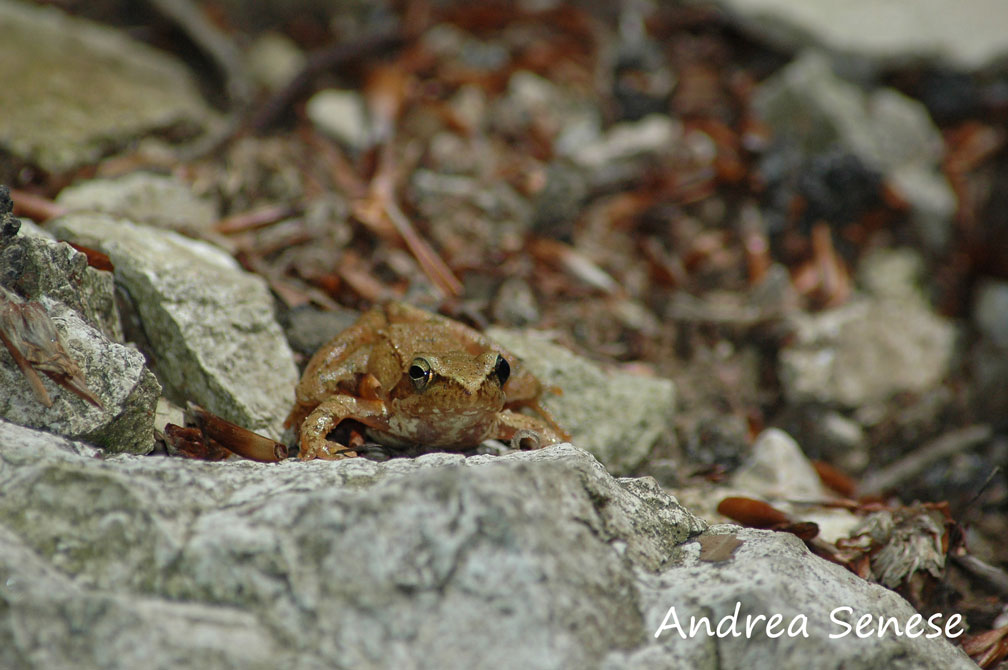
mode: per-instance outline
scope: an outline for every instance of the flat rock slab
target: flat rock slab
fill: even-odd
[[[840,606],[907,619],[913,612],[898,596],[813,556],[792,536],[729,527],[731,547],[716,561],[701,559],[696,537],[705,527],[650,479],[616,480],[588,453],[567,444],[501,457],[440,454],[376,463],[361,459],[263,464],[241,461],[215,463],[122,455],[100,459],[91,448],[0,421],[0,666],[24,668],[138,666],[151,669],[188,667],[243,668],[501,668],[789,667],[796,658],[807,668],[962,668],[975,666],[944,640],[899,638],[827,640],[829,609]],[[809,638],[681,638],[666,631],[655,637],[669,606],[678,605],[682,615],[729,615],[737,600],[754,610],[807,615]]]
[[[972,0],[966,3],[949,0],[850,0],[843,2],[828,0],[715,0],[714,4],[722,7],[752,34],[786,48],[814,46],[881,67],[897,66],[918,63],[972,70],[1003,66],[1008,55],[1008,5],[1001,0]]]
[[[272,297],[263,279],[242,270],[230,255],[214,246],[169,232],[98,214],[71,214],[50,222],[49,227],[58,237],[98,249],[108,254],[115,268],[116,281],[129,293],[153,353],[152,367],[166,387],[166,394],[180,402],[192,401],[230,421],[278,440],[282,434],[282,423],[294,401],[294,389],[298,376],[290,348],[275,318]]]
[[[54,8],[39,8],[25,3],[0,0],[0,110],[0,147],[21,161],[34,164],[49,172],[62,172],[90,163],[131,140],[151,132],[186,126],[195,131],[209,123],[212,116],[185,66],[168,55],[127,38],[122,32],[69,16]]]
[[[642,464],[658,441],[669,431],[674,413],[675,387],[671,380],[606,371],[595,364],[540,336],[521,331],[491,328],[486,333],[521,358],[531,371],[547,388],[542,397],[543,403],[555,414],[560,425],[570,432],[574,443],[592,453],[614,473],[626,475]],[[564,392],[558,396],[547,389],[554,386]]]

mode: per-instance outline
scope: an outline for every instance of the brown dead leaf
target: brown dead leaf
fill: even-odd
[[[221,418],[190,402],[186,412],[187,420],[191,421],[204,437],[247,459],[262,462],[276,462],[287,458],[288,452],[286,445],[265,437]]]
[[[982,668],[992,668],[1008,658],[1008,626],[965,637],[962,642],[962,649]]]
[[[733,554],[736,549],[744,543],[733,534],[727,534],[723,535],[703,535],[697,538],[701,546],[700,560],[707,562],[722,562],[728,560]]]
[[[815,460],[811,462],[823,484],[846,498],[850,498],[854,496],[857,486],[856,482],[850,477],[825,461]]]
[[[212,461],[218,461],[226,459],[231,453],[214,441],[207,438],[199,428],[191,427],[184,427],[169,423],[165,427],[164,434],[166,443],[180,456],[193,459]]]
[[[790,517],[783,512],[762,501],[743,497],[727,497],[720,502],[717,508],[719,513],[736,521],[745,526],[767,529],[780,524],[786,524],[790,522]]]

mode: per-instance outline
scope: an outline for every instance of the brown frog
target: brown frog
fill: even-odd
[[[363,424],[370,439],[390,447],[428,446],[449,450],[465,450],[487,439],[509,440],[518,448],[538,448],[570,438],[538,401],[543,388],[536,378],[521,367],[516,357],[482,334],[462,324],[402,303],[389,303],[372,308],[355,323],[317,351],[308,364],[296,392],[297,401],[284,425],[300,427],[300,458],[339,459],[358,455],[346,446],[326,439],[328,434],[347,418]],[[535,410],[542,419],[516,412],[524,406]]]

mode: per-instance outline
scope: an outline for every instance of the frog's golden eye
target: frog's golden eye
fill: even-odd
[[[494,372],[501,386],[505,384],[510,375],[510,366],[506,359],[502,356],[498,355],[495,365]]]
[[[412,361],[407,373],[416,390],[423,391],[432,376],[430,363],[425,358],[417,357]]]

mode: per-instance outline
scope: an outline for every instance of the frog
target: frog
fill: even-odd
[[[460,322],[406,303],[394,301],[378,304],[362,314],[355,323],[325,344],[311,357],[296,388],[296,402],[284,425],[298,428],[300,460],[357,458],[357,450],[327,437],[341,423],[350,419],[362,425],[368,438],[381,445],[395,449],[418,448],[447,451],[466,451],[489,439],[502,440],[521,450],[537,449],[571,439],[540,400],[545,389],[516,356],[484,334]],[[525,407],[539,416],[521,412]]]

